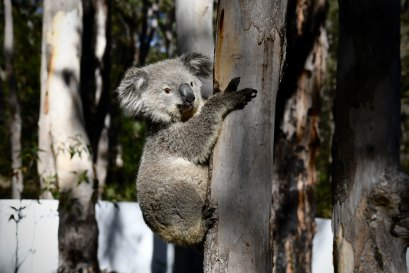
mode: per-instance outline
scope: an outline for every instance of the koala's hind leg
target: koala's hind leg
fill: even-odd
[[[151,213],[155,214],[155,220],[163,226],[156,232],[165,240],[180,245],[196,245],[201,243],[210,223],[209,221],[215,221],[210,219],[208,214],[204,215],[203,206],[204,208],[204,200],[201,199],[194,186],[194,185],[184,182],[177,182],[172,184],[172,186],[165,186],[158,199],[152,200],[152,202],[157,203],[153,206],[157,209]]]

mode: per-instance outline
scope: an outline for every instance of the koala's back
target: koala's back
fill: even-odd
[[[145,221],[153,231],[160,235],[164,240],[181,245],[191,245],[196,243],[202,241],[207,229],[204,222],[203,215],[203,208],[206,196],[208,177],[208,167],[205,165],[199,165],[182,158],[166,149],[166,145],[162,146],[158,139],[154,137],[148,138],[145,145],[144,152],[138,174],[137,184],[138,194],[138,201],[141,207]]]

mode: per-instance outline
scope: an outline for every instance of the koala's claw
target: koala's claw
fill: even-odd
[[[216,208],[208,206],[205,206],[203,210],[203,216],[205,219],[211,217],[215,211],[216,209]]]
[[[207,207],[207,205],[205,209],[204,207],[203,214],[204,224],[207,228],[211,228],[213,226],[217,219],[217,217],[215,214],[216,208],[212,207]]]
[[[252,88],[248,88],[238,91],[241,92],[245,97],[247,102],[251,100],[251,99],[256,97],[257,93],[257,90],[251,89]]]
[[[256,90],[249,88],[244,88],[246,89],[242,89],[232,94],[231,95],[235,97],[235,101],[234,106],[235,109],[243,109],[247,104],[250,101],[254,98],[255,98],[257,94],[257,90]]]
[[[229,83],[226,89],[225,88],[225,92],[232,92],[237,91],[238,86],[240,82],[240,77],[235,77],[237,78],[233,78]]]
[[[205,219],[204,224],[208,230],[209,229],[215,224],[215,223],[217,219],[216,217],[213,217]]]

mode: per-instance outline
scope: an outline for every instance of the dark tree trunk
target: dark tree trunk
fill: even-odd
[[[82,0],[82,8],[83,12],[82,21],[83,28],[82,33],[81,58],[80,85],[81,101],[84,106],[83,111],[87,133],[91,142],[92,150],[95,151],[95,145],[92,141],[92,137],[94,129],[94,122],[93,117],[95,116],[96,108],[95,102],[96,78],[95,71],[96,67],[95,46],[96,37],[95,32],[96,27],[95,16],[95,9],[94,0]]]
[[[204,272],[229,272],[242,273],[271,272],[273,267],[272,258],[272,237],[270,227],[270,219],[272,198],[273,148],[275,105],[276,96],[282,74],[282,69],[284,62],[286,39],[285,25],[287,1],[275,2],[263,0],[249,2],[241,1],[223,1],[219,1],[215,57],[215,72],[214,77],[215,85],[224,88],[233,77],[241,77],[240,87],[250,87],[258,90],[257,98],[251,101],[245,109],[231,113],[226,119],[214,151],[210,200],[217,209],[218,220],[207,236],[205,248]]]
[[[84,114],[87,131],[91,144],[93,155],[93,162],[95,165],[96,176],[98,183],[99,193],[102,194],[109,166],[108,158],[109,142],[108,129],[110,125],[109,107],[111,99],[109,87],[110,59],[109,53],[110,51],[110,24],[109,20],[110,14],[110,0],[86,0],[82,1],[84,10],[83,21],[84,28],[82,36],[81,75],[81,97],[84,108]]]
[[[400,0],[383,1],[379,0],[365,1],[353,1],[339,0],[340,23],[338,68],[337,75],[337,89],[334,104],[335,131],[333,145],[333,161],[332,174],[334,198],[333,203],[334,253],[335,272],[406,272],[405,259],[405,250],[408,244],[409,232],[409,190],[407,177],[400,173],[399,166],[400,108]]]
[[[301,1],[290,1],[288,9],[288,22],[294,22],[287,26],[288,41],[287,46],[287,66],[280,87],[277,98],[275,140],[274,149],[273,206],[272,221],[274,233],[274,272],[311,272],[312,254],[312,242],[315,229],[315,206],[313,195],[316,179],[315,162],[319,141],[318,128],[320,107],[320,94],[324,84],[324,76],[326,68],[327,42],[324,22],[326,11],[326,0],[309,2]]]
[[[109,142],[109,130],[111,126],[111,115],[110,110],[111,106],[110,83],[111,60],[110,56],[111,44],[111,18],[111,4],[110,0],[97,0],[97,26],[98,30],[96,33],[97,38],[95,54],[97,58],[96,79],[96,98],[97,106],[95,120],[95,126],[96,128],[92,136],[92,142],[95,146],[94,163],[95,161],[98,183],[98,187],[99,197],[103,193],[107,178],[108,169],[112,167],[109,160]]]

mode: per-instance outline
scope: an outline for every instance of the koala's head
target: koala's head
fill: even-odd
[[[212,63],[209,58],[197,53],[187,53],[178,58],[163,61],[139,68],[134,67],[129,69],[122,80],[117,90],[118,95],[121,107],[128,113],[132,115],[140,115],[155,122],[169,123],[172,122],[185,121],[200,111],[200,109],[204,103],[200,91],[202,84],[200,78],[208,77],[212,71]]]

